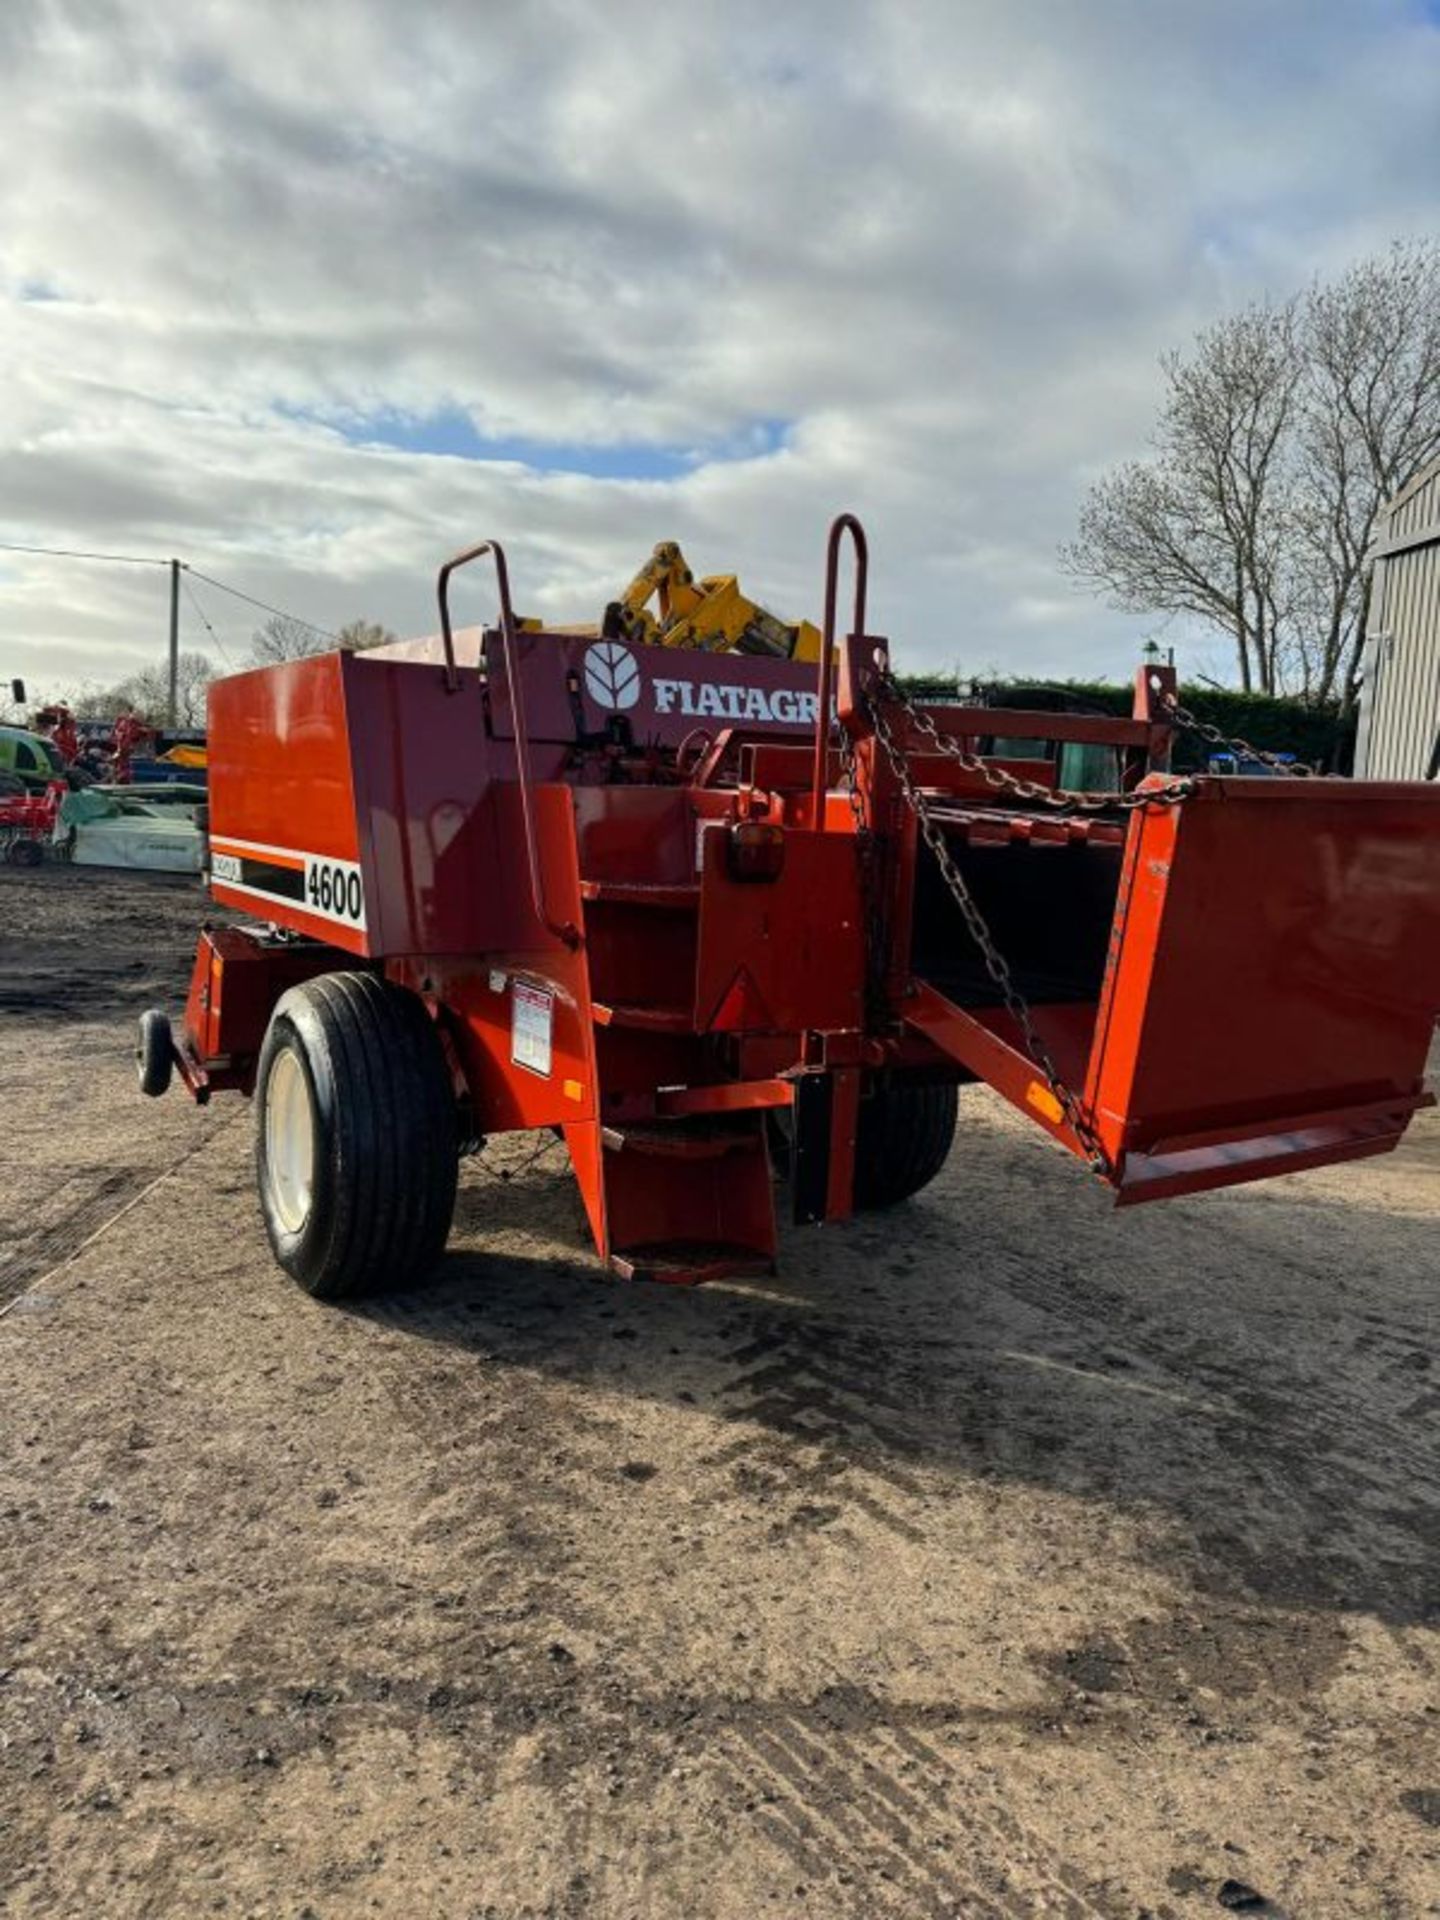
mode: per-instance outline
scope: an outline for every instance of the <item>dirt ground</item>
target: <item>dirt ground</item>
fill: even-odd
[[[0,1081],[6,1094],[0,1229],[0,1910],[7,1916],[460,1916],[467,1920],[954,1916],[1183,1920],[1213,1912],[1400,1918],[1440,1914],[1440,1124],[1427,1116],[1394,1157],[1116,1215],[1084,1174],[979,1089],[963,1095],[960,1144],[940,1181],[894,1214],[786,1236],[779,1280],[681,1293],[612,1284],[585,1250],[560,1153],[496,1148],[465,1166],[452,1251],[429,1290],[353,1312],[313,1305],[269,1263],[252,1193],[249,1114],[240,1103],[142,1102],[133,1090],[129,1021],[152,999],[179,1003],[203,898],[193,883],[64,871],[0,875]]]

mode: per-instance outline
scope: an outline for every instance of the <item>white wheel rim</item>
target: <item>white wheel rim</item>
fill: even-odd
[[[264,1117],[267,1167],[272,1204],[283,1228],[292,1234],[303,1230],[312,1207],[315,1148],[314,1112],[307,1078],[295,1052],[287,1046],[277,1054],[268,1077]]]

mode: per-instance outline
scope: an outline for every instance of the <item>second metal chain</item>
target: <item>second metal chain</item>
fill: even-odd
[[[887,670],[876,677],[876,694],[905,712],[917,731],[926,735],[932,747],[984,781],[990,788],[1059,810],[1091,812],[1138,809],[1150,804],[1175,805],[1192,796],[1197,790],[1193,779],[1183,777],[1143,791],[1084,792],[1053,787],[1018,776],[965,748],[957,737],[942,733],[931,716],[916,704]]]
[[[1112,1170],[1108,1154],[1086,1116],[1080,1100],[1064,1080],[1050,1050],[1034,1025],[1029,1004],[1015,983],[1008,963],[997,947],[988,924],[952,854],[944,830],[933,818],[924,794],[915,779],[904,752],[892,732],[882,699],[870,698],[868,708],[875,735],[919,825],[923,837],[981,955],[984,966],[1022,1036],[1025,1052],[1043,1077],[1095,1172],[1106,1177]],[[1138,804],[1170,799],[1164,791],[1138,797]],[[1015,781],[1021,787],[1034,783]]]
[[[1025,1052],[1042,1076],[1094,1171],[1105,1177],[1113,1171],[1107,1151],[1085,1114],[1081,1100],[1062,1078],[1053,1054],[1035,1026],[1030,1009],[953,854],[942,826],[936,820],[891,725],[887,708],[898,708],[934,749],[982,780],[993,791],[1066,812],[1135,811],[1151,805],[1177,806],[1198,791],[1194,778],[1184,777],[1139,790],[1091,793],[1050,787],[1009,772],[963,746],[958,738],[942,733],[930,715],[913,702],[888,671],[880,673],[866,703],[875,736],[912,811],[942,879],[960,911],[989,976],[1021,1034]],[[1309,776],[1311,768],[1290,765],[1242,740],[1231,739],[1198,718],[1167,693],[1161,697],[1176,724],[1229,751],[1286,772]],[[857,834],[868,840],[853,740],[841,729],[840,760]]]
[[[1314,777],[1314,768],[1301,762],[1287,761],[1256,747],[1240,738],[1226,736],[1216,727],[1203,721],[1179,703],[1174,694],[1161,694],[1161,701],[1178,726],[1198,736],[1210,744],[1226,750],[1239,762],[1242,757],[1255,760],[1283,774],[1294,777]]]
[[[1084,792],[1054,788],[1014,775],[964,748],[956,737],[942,733],[932,717],[915,703],[888,671],[878,676],[878,691],[906,711],[917,730],[927,735],[932,747],[979,776],[991,787],[1056,809],[1088,811],[1130,809],[1152,803],[1175,804],[1195,793],[1194,779],[1186,775],[1142,792]],[[1176,726],[1241,759],[1248,758],[1290,777],[1314,777],[1314,769],[1301,762],[1288,762],[1240,738],[1228,736],[1187,709],[1171,693],[1163,692],[1159,698]]]

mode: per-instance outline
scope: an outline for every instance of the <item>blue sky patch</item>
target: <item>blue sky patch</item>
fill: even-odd
[[[756,420],[733,434],[697,445],[683,446],[644,442],[590,443],[551,441],[522,436],[485,436],[459,408],[446,408],[421,417],[390,411],[361,416],[330,415],[282,407],[287,417],[324,424],[355,445],[381,445],[408,452],[456,457],[479,461],[514,461],[544,473],[569,473],[610,480],[670,480],[713,462],[763,457],[776,452],[785,442],[789,423],[776,419]]]

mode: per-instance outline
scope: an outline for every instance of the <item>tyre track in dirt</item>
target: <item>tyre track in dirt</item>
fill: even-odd
[[[935,1917],[983,1915],[989,1920],[1031,1920],[1038,1911],[1062,1914],[1069,1920],[1130,1920],[1137,1905],[1121,1888],[1095,1886],[1006,1808],[993,1785],[956,1766],[924,1732],[937,1715],[889,1708],[867,1717],[870,1724],[852,1731],[829,1700],[782,1708],[754,1717],[741,1712],[723,1740],[735,1790],[760,1798],[755,1821],[795,1868],[842,1900],[846,1886],[866,1886],[874,1913]]]
[[[152,1163],[112,1170],[96,1179],[94,1168],[83,1164],[49,1170],[50,1184],[35,1204],[41,1220],[27,1228],[15,1223],[7,1233],[11,1248],[0,1260],[0,1309],[22,1295],[33,1283],[67,1262],[164,1169]]]
[[[926,1505],[941,1487],[916,1410],[961,1399],[977,1368],[961,1342],[919,1334],[912,1344],[819,1312],[806,1300],[718,1304],[715,1295],[657,1297],[614,1287],[583,1261],[555,1260],[555,1242],[536,1237],[549,1257],[528,1267],[511,1248],[511,1284],[493,1284],[508,1255],[492,1252],[434,1290],[367,1306],[364,1317],[407,1342],[394,1350],[389,1389],[402,1416],[440,1469],[425,1529],[491,1540],[475,1559],[475,1587],[507,1594],[490,1616],[531,1664],[558,1643],[604,1640],[616,1624],[603,1599],[588,1603],[567,1548],[568,1531],[587,1506],[585,1479],[594,1450],[614,1443],[605,1420],[577,1404],[572,1388],[622,1384],[610,1354],[644,1380],[683,1347],[688,1378],[698,1369],[707,1383],[705,1429],[728,1438],[697,1446],[690,1467],[700,1493],[788,1508],[771,1533],[818,1525],[852,1532],[862,1553],[884,1553],[886,1539],[923,1543]],[[863,1885],[867,1912],[891,1917],[972,1915],[1023,1920],[1043,1909],[1077,1920],[1127,1920],[1136,1906],[1093,1884],[1008,1810],[997,1788],[956,1767],[930,1732],[965,1716],[865,1699],[840,1684],[814,1703],[739,1699],[699,1703],[681,1691],[635,1697],[607,1736],[631,1783],[654,1781],[704,1730],[697,1765],[714,1798],[747,1820],[809,1886],[828,1889],[844,1911]],[[580,1768],[607,1718],[605,1690],[581,1672],[566,1700],[567,1744]],[[560,1226],[555,1203],[565,1189],[553,1175],[515,1181],[501,1215]],[[590,1802],[564,1815],[561,1833],[580,1856],[595,1825]],[[483,1484],[458,1492],[466,1459],[484,1458]],[[537,1479],[534,1435],[546,1435],[546,1477]],[[414,1367],[415,1342],[427,1343],[423,1376]],[[1004,1859],[992,1872],[974,1861]]]
[[[758,1317],[744,1340],[722,1352],[719,1364],[730,1376],[718,1391],[729,1404],[723,1418],[746,1429],[698,1458],[700,1466],[729,1472],[738,1492],[797,1499],[801,1516],[825,1525],[857,1513],[900,1538],[918,1544],[925,1531],[902,1507],[923,1502],[927,1489],[919,1473],[902,1463],[920,1463],[924,1448],[902,1423],[905,1404],[889,1387],[874,1341],[807,1315],[802,1329],[779,1327]]]
[[[1273,1504],[1294,1506],[1296,1536],[1307,1530],[1313,1540],[1369,1533],[1369,1549],[1386,1548],[1386,1603],[1423,1619],[1434,1613],[1433,1570],[1440,1547],[1440,1504],[1432,1492],[1440,1482],[1440,1442],[1430,1443],[1410,1404],[1389,1412],[1382,1379],[1360,1378],[1346,1394],[1314,1367],[1296,1368],[1282,1349],[1239,1351],[1188,1323],[1143,1316],[1121,1295],[1071,1276],[1057,1280],[1015,1246],[1000,1249],[988,1272],[990,1282],[1064,1331],[1060,1351],[1087,1359],[1098,1375],[1141,1367],[1191,1398],[1194,1417],[1210,1428],[1209,1450],[1223,1450],[1227,1435],[1245,1433],[1247,1469],[1266,1485]],[[1407,1389],[1414,1380],[1415,1345],[1390,1338],[1388,1348],[1405,1365],[1400,1378]],[[1364,1579],[1363,1552],[1357,1541],[1349,1558],[1361,1577],[1357,1602],[1374,1582]],[[1352,1341],[1346,1359],[1352,1371],[1366,1349]],[[1330,1586],[1343,1593],[1348,1576],[1337,1565]],[[1397,1591],[1394,1576],[1403,1569],[1406,1577]],[[1371,1338],[1372,1351],[1388,1342]]]
[[[710,1498],[776,1507],[775,1536],[817,1527],[850,1534],[862,1555],[927,1542],[927,1511],[957,1469],[1051,1477],[1042,1362],[1082,1376],[1082,1389],[1145,1397],[1157,1420],[1199,1420],[1189,1440],[1202,1457],[1242,1430],[1275,1499],[1304,1494],[1307,1514],[1323,1515],[1346,1463],[1332,1443],[1354,1406],[1292,1369],[1271,1380],[1263,1407],[1238,1392],[1235,1354],[1180,1315],[1146,1312],[1120,1289],[1055,1275],[1018,1247],[986,1245],[985,1310],[950,1332],[902,1293],[906,1311],[889,1318],[850,1290],[841,1299],[675,1296],[663,1302],[609,1285],[573,1245],[561,1178],[516,1179],[500,1217],[531,1222],[508,1251],[463,1256],[465,1278],[443,1283],[438,1297],[383,1303],[370,1317],[444,1351],[445,1375],[422,1387],[406,1367],[399,1404],[451,1469],[475,1450],[487,1456],[484,1492],[455,1506],[452,1470],[433,1521],[472,1534],[493,1528],[476,1580],[510,1592],[502,1620],[543,1688],[545,1645],[614,1632],[605,1601],[588,1605],[565,1541],[586,1507],[584,1459],[615,1445],[607,1420],[577,1406],[572,1389],[672,1394],[667,1371],[683,1348],[689,1378],[704,1377],[705,1432],[691,1468]],[[779,1859],[843,1912],[863,1886],[867,1913],[1027,1920],[1042,1910],[1077,1920],[1126,1920],[1143,1905],[1115,1880],[1093,1881],[1017,1810],[992,1773],[957,1759],[942,1735],[964,1719],[880,1702],[850,1725],[830,1701],[736,1700],[701,1710],[710,1750],[698,1764],[720,1804],[740,1808]],[[1273,1619],[1239,1609],[1179,1654],[1155,1654],[1150,1623],[1077,1651],[1080,1673],[1116,1664],[1118,1696],[1079,1713],[1092,1741],[1141,1738],[1148,1723],[1169,1733],[1163,1702],[1188,1688],[1193,1664],[1224,1648],[1219,1727],[1200,1715],[1196,1738],[1235,1737],[1225,1713],[1243,1727],[1276,1685],[1262,1661]],[[667,1772],[676,1733],[697,1711],[683,1693],[631,1695],[621,1711],[581,1676],[567,1698],[560,1771],[583,1776],[601,1726],[641,1802]],[[1050,1705],[1023,1718],[1030,1742],[1049,1741],[1070,1710],[1064,1675]],[[561,1817],[565,1842],[582,1855],[598,1829],[591,1795]],[[540,1433],[581,1455],[537,1483],[530,1436]],[[1388,1323],[1365,1334],[1369,1349],[1395,1360],[1407,1351]],[[1334,1458],[1306,1462],[1317,1399]],[[1344,1648],[1343,1635],[1316,1640],[1315,1688]],[[786,1251],[803,1276],[816,1243],[797,1236]],[[1286,1628],[1287,1655],[1306,1656],[1303,1616]],[[1182,1219],[1169,1236],[1181,1249],[1205,1230]],[[492,1376],[487,1399],[473,1402],[475,1361]],[[1003,1350],[1022,1328],[1032,1332],[1037,1353]],[[1369,1452],[1371,1484],[1395,1494]],[[1185,1648],[1188,1621],[1164,1627]]]
[[[27,1292],[71,1263],[86,1247],[210,1144],[216,1134],[246,1117],[236,1112],[217,1122],[201,1122],[200,1138],[169,1161],[150,1160],[112,1170],[96,1179],[94,1169],[83,1164],[60,1170],[60,1183],[49,1185],[37,1206],[48,1218],[17,1235],[9,1232],[10,1250],[0,1261],[0,1315],[12,1308]],[[56,1169],[48,1169],[52,1181]]]
[[[1396,1280],[1427,1230],[1421,1194],[1403,1190],[1367,1261],[1320,1181],[1270,1215],[1222,1205],[1105,1216],[1066,1164],[1008,1131],[989,1106],[932,1194],[885,1220],[785,1235],[780,1280],[683,1294],[611,1284],[581,1246],[568,1174],[514,1142],[466,1169],[452,1251],[434,1288],[351,1311],[314,1307],[270,1269],[240,1138],[132,1212],[42,1314],[8,1323],[19,1465],[9,1605],[26,1629],[22,1663],[0,1682],[15,1914],[204,1912],[222,1892],[246,1913],[491,1913],[499,1920],[808,1914],[828,1920],[1117,1920],[1202,1913],[1237,1866],[1296,1914],[1419,1913],[1435,1775],[1433,1633],[1416,1623],[1421,1539],[1384,1510],[1415,1514],[1432,1377],[1410,1357],[1426,1340],[1421,1295]],[[138,1142],[124,1041],[86,1103],[101,1168],[168,1167],[209,1118],[165,1102],[155,1140]],[[71,1085],[115,1035],[76,1028],[44,1060],[46,1087]],[[47,1176],[72,1210],[95,1200],[68,1135]],[[14,1240],[58,1224],[25,1175]]]

